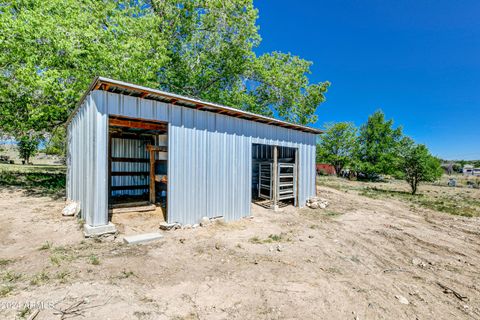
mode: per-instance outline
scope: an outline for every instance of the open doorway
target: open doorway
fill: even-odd
[[[118,213],[158,212],[164,222],[166,218],[168,199],[167,191],[168,179],[167,175],[168,165],[168,127],[166,123],[110,116],[109,121],[109,155],[108,159],[109,171],[109,219],[112,220],[112,216]]]
[[[252,201],[255,203],[267,208],[276,208],[286,206],[290,204],[297,205],[298,194],[297,149],[295,148],[258,144],[252,144]]]

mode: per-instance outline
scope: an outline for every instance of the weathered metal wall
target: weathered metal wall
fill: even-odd
[[[233,220],[250,215],[252,168],[252,143],[299,148],[299,204],[304,205],[307,199],[315,194],[315,134],[279,127],[194,109],[102,91],[92,91],[91,95],[95,102],[96,109],[102,119],[108,115],[116,115],[142,119],[168,122],[168,143],[169,147],[168,158],[168,221],[189,224],[197,223],[201,217],[224,216],[226,220]],[[97,173],[104,177],[107,171],[107,129],[102,133],[97,130],[96,134],[106,135],[94,146],[99,153],[104,152],[104,156],[97,154]],[[106,179],[104,184],[96,187],[102,189],[94,195],[98,207],[98,199],[102,197],[103,204],[95,212],[99,216],[107,216]],[[105,217],[101,217],[93,222],[104,221]],[[78,114],[74,121],[82,122]],[[91,188],[89,194],[96,191]],[[74,137],[78,132],[72,131]],[[72,141],[73,145],[79,141]],[[106,124],[107,120],[101,123]]]
[[[108,224],[107,205],[108,200],[107,193],[108,189],[107,182],[107,154],[108,116],[99,109],[91,93],[84,101],[82,106],[69,125],[67,130],[68,140],[67,165],[68,165],[67,178],[67,195],[68,199],[79,201],[81,206],[81,215],[88,225],[95,226]]]

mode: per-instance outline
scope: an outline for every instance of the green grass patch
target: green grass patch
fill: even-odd
[[[41,193],[47,195],[56,195],[63,194],[66,183],[65,166],[40,166],[18,165],[10,165],[2,164],[0,167],[0,186],[14,186],[26,188],[27,190]]]

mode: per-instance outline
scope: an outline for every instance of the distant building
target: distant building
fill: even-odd
[[[474,168],[474,166],[472,165],[464,165],[463,170],[462,170],[464,175],[480,176],[480,168]]]

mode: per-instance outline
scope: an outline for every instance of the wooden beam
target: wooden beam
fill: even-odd
[[[149,130],[153,130],[164,131],[167,129],[167,125],[162,123],[155,123],[139,121],[126,120],[122,119],[110,118],[109,121],[109,125],[111,126],[120,127],[131,128]]]
[[[147,145],[147,149],[148,151],[152,151],[153,150],[154,152],[163,151],[165,152],[168,148],[165,146],[161,146]]]
[[[149,159],[147,158],[132,158],[116,157],[112,157],[112,162],[123,162],[140,163],[149,163]]]
[[[149,174],[149,172],[138,172],[140,171],[134,172],[135,171],[130,172],[124,171],[125,172],[120,172],[116,171],[118,172],[111,172],[111,176],[148,176]]]
[[[142,99],[146,97],[149,93],[147,92],[142,92],[140,96],[141,99],[142,97]]]
[[[154,205],[156,201],[155,188],[155,153],[154,149],[152,145],[147,145],[147,150],[149,150],[150,160],[150,179],[149,194],[150,202]]]
[[[149,188],[149,186],[147,185],[132,185],[130,186],[112,186],[111,189],[112,191],[125,190],[136,190],[145,189],[145,190]]]

